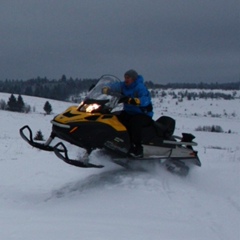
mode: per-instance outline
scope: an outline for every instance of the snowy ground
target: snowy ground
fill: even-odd
[[[67,240],[91,239],[104,240],[154,240],[158,239],[171,240],[236,240],[240,239],[240,190],[239,186],[240,176],[240,121],[239,99],[229,101],[219,100],[204,100],[186,101],[176,104],[176,100],[164,99],[161,104],[158,99],[154,99],[155,119],[162,114],[171,116],[176,119],[177,123],[175,134],[179,135],[183,132],[190,132],[194,134],[199,145],[195,149],[199,151],[199,157],[202,163],[202,168],[195,167],[186,178],[180,177],[167,172],[158,165],[151,166],[144,171],[128,171],[108,161],[109,159],[99,151],[94,151],[91,157],[93,161],[105,163],[105,168],[84,170],[65,164],[53,154],[34,149],[21,139],[19,132],[19,128],[26,124],[30,125],[35,133],[40,128],[46,139],[50,132],[51,126],[50,121],[54,115],[62,111],[71,104],[50,100],[54,114],[50,116],[44,116],[43,106],[47,99],[34,98],[23,96],[24,101],[35,107],[36,111],[30,114],[23,114],[1,111],[0,158],[0,240]],[[205,125],[220,125],[227,133],[230,129],[232,134],[224,133],[197,132],[196,127]],[[213,118],[209,112],[222,114],[222,118]],[[10,95],[0,93],[0,99],[8,99]]]

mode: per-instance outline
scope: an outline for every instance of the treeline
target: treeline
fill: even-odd
[[[23,80],[10,80],[0,81],[0,92],[23,95],[33,96],[46,98],[58,100],[66,100],[70,96],[78,95],[80,93],[89,89],[89,87],[97,82],[97,79],[75,79],[69,78],[68,80],[64,74],[60,79],[56,80],[50,80],[46,78],[41,78],[39,77],[35,79]]]
[[[23,95],[34,96],[58,100],[67,100],[71,96],[77,96],[81,93],[88,90],[91,86],[97,82],[97,79],[79,79],[67,78],[64,74],[60,79],[49,80],[45,76],[44,78],[38,77],[33,79],[25,80],[10,80],[0,81],[0,92]],[[235,90],[240,90],[240,82],[224,83],[169,83],[164,85],[156,84],[151,81],[146,81],[145,83],[148,88],[153,89],[209,89]]]
[[[3,100],[1,98],[0,103],[0,109],[3,110],[7,110],[17,112],[29,112],[30,110],[30,106],[26,106],[21,95],[20,95],[16,98],[12,93],[7,103]]]
[[[21,95],[18,95],[17,99],[12,93],[6,103],[2,98],[0,101],[0,110],[6,110],[16,112],[22,112],[27,113],[31,112],[31,106],[25,103]],[[50,114],[52,112],[52,108],[51,104],[47,101],[46,101],[43,107],[43,108],[46,113],[46,114]]]
[[[152,90],[150,91],[152,98],[158,97],[160,99],[165,97],[168,95],[169,95],[173,98],[171,99],[178,99],[179,101],[183,101],[183,99],[191,100],[202,99],[217,99],[232,100],[236,98],[237,96],[237,92],[238,91],[234,90],[230,93],[217,92],[209,91],[202,90],[198,92],[194,92],[187,90],[179,90],[178,92],[171,89],[172,90],[164,90],[164,89],[160,91],[157,88],[156,90]]]
[[[173,98],[177,98],[181,99],[185,98],[189,100],[194,100],[198,98],[199,99],[220,99],[231,100],[235,98],[237,93],[234,91],[230,94],[228,94],[220,92],[211,92],[201,91],[197,93],[198,92],[190,92],[186,90],[184,91],[182,91],[178,92],[178,97],[174,91],[169,94],[173,96]],[[164,91],[161,93],[164,94]]]
[[[149,88],[157,89],[155,88],[168,89],[196,89],[215,90],[240,90],[240,81],[236,82],[224,83],[217,83],[219,82],[213,83],[202,83],[204,82],[196,83],[169,83],[164,85],[160,84],[154,84],[153,82],[150,81],[146,82],[146,84]]]

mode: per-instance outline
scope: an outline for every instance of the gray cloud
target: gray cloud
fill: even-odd
[[[34,0],[2,0],[0,12],[0,30],[1,34],[0,43],[0,79],[26,79],[39,76],[51,78],[60,78],[62,74],[74,77],[98,77],[103,74],[110,73],[122,77],[123,73],[130,68],[134,68],[148,80],[160,83],[175,82],[217,82],[238,81],[240,77],[240,51],[239,47],[240,37],[240,4],[239,0],[211,0],[207,1],[189,0],[171,0],[167,1],[159,0],[124,0],[120,1],[114,0]]]

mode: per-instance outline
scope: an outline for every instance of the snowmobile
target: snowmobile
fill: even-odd
[[[22,138],[32,146],[39,149],[53,152],[66,163],[82,168],[100,168],[104,165],[98,165],[90,162],[89,156],[94,149],[103,149],[111,158],[113,162],[127,168],[131,168],[131,163],[150,161],[157,161],[164,165],[169,171],[178,173],[186,176],[191,165],[202,166],[197,154],[197,152],[192,148],[198,144],[192,140],[195,138],[191,133],[182,133],[181,137],[173,135],[175,128],[175,120],[167,116],[162,116],[156,120],[152,120],[152,124],[142,130],[142,142],[144,150],[144,157],[138,159],[130,157],[128,154],[131,144],[129,135],[126,128],[118,119],[118,115],[121,111],[121,94],[114,92],[106,94],[101,93],[103,88],[120,81],[118,78],[112,75],[103,75],[98,81],[96,85],[91,88],[82,102],[77,106],[71,106],[62,113],[54,117],[52,121],[52,130],[48,139],[43,143],[34,140],[31,128],[27,125],[23,126],[19,131]],[[72,144],[85,150],[85,154],[79,159],[73,159],[69,157],[68,150],[64,142]],[[55,138],[62,139],[56,145],[51,144]]]

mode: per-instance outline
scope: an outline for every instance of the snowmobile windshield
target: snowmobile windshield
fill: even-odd
[[[79,104],[78,110],[84,112],[109,112],[118,105],[118,101],[121,96],[121,94],[116,92],[112,92],[108,94],[104,94],[103,91],[104,88],[107,88],[114,85],[114,84],[118,84],[121,80],[112,75],[103,75],[98,81],[96,85],[89,91],[83,102]]]

